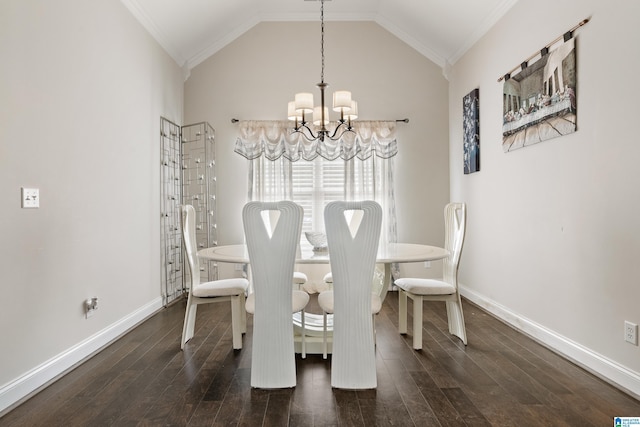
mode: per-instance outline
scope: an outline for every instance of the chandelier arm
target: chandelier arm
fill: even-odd
[[[312,142],[319,139],[323,139],[323,133],[321,132],[316,136],[310,128],[310,127],[305,124],[301,124],[298,128],[296,128],[292,131],[292,135],[294,133],[298,133],[302,135],[307,141]],[[308,132],[305,132],[305,128],[306,130]]]
[[[338,141],[348,132],[355,133],[351,125],[343,121],[340,121],[332,133],[326,129],[319,129],[317,136],[313,131],[306,123],[301,123],[291,132],[292,134],[297,133],[301,134],[307,141],[312,142],[318,140],[322,141],[327,138],[333,141]]]
[[[337,132],[347,125],[344,123],[339,123],[334,130],[334,132],[330,135],[326,135],[329,139],[333,141],[337,141],[341,139],[344,135],[345,133],[350,132],[355,134],[355,132],[352,128],[351,126],[348,126],[340,132],[339,136]]]

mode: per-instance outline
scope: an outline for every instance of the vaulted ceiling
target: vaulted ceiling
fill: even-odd
[[[179,65],[189,70],[259,23],[267,21],[320,21],[320,1],[316,0],[121,0],[131,12]],[[325,0],[325,21],[374,21],[434,62],[444,68],[454,63],[505,14],[518,0]]]

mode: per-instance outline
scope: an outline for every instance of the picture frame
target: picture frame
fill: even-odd
[[[470,174],[480,171],[480,131],[479,108],[479,88],[476,88],[463,97],[463,150],[464,174]]]

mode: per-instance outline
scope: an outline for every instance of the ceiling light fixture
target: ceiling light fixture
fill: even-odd
[[[316,85],[320,90],[320,106],[314,106],[313,93],[296,93],[295,100],[288,103],[288,119],[295,122],[294,133],[300,133],[309,141],[329,139],[335,141],[339,139],[347,132],[353,132],[351,121],[357,119],[357,102],[351,99],[351,92],[342,90],[333,93],[333,111],[340,113],[340,118],[333,132],[328,129],[329,121],[328,107],[325,106],[325,90],[329,84],[324,82],[324,67],[325,63],[324,52],[324,0],[321,1],[321,82]],[[310,128],[307,119],[309,113],[312,113],[312,121],[317,133]]]

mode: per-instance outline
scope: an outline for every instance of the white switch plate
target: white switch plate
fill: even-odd
[[[39,208],[40,199],[39,194],[39,189],[35,188],[26,188],[22,187],[21,191],[22,195],[22,208]]]

